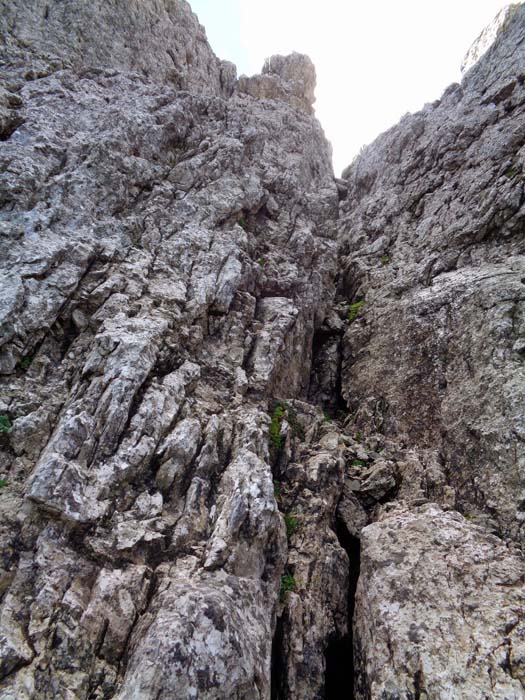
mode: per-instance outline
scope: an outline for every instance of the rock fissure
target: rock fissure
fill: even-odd
[[[336,533],[340,545],[348,555],[349,566],[347,604],[347,633],[342,638],[329,640],[325,653],[326,666],[324,696],[326,700],[335,700],[342,697],[346,697],[353,700],[354,696],[354,676],[353,619],[355,604],[355,598],[360,568],[360,544],[358,538],[351,535],[342,519],[337,516],[336,521]]]

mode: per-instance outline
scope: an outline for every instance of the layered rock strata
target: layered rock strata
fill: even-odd
[[[268,446],[268,401],[275,393],[287,399],[306,390],[312,337],[333,296],[336,258],[335,227],[338,199],[328,147],[318,123],[303,110],[236,89],[207,44],[202,30],[186,2],[116,3],[110,9],[88,3],[3,3],[5,104],[16,113],[3,129],[1,189],[4,279],[2,290],[2,471],[7,477],[2,489],[2,698],[268,697],[270,683],[271,644],[286,553],[285,526],[276,502]],[[313,69],[309,60],[296,56],[273,67],[272,83],[310,103]],[[294,70],[303,67],[309,82],[294,89]]]

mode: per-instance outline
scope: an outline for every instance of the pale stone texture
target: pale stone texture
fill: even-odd
[[[348,528],[361,537],[361,572],[354,613],[356,698],[386,700],[522,699],[525,695],[523,628],[525,453],[523,428],[525,391],[523,360],[525,325],[524,149],[525,137],[525,6],[519,4],[503,14],[493,44],[460,84],[447,88],[442,99],[407,117],[365,149],[344,174],[349,192],[341,207],[342,265],[341,292],[350,303],[363,301],[343,338],[342,393],[349,403],[355,428],[366,435],[381,432],[395,446],[390,458],[348,472],[339,511]],[[376,507],[370,499],[396,502]],[[387,494],[389,479],[395,480],[396,488]]]
[[[441,101],[402,121],[365,150],[340,181],[333,178],[330,147],[313,115],[315,69],[305,55],[271,57],[260,75],[235,80],[235,68],[215,58],[195,17],[184,0],[0,2],[2,85],[0,89],[0,574],[0,699],[5,700],[169,700],[176,698],[318,700],[352,690],[351,625],[360,538],[363,556],[354,620],[357,699],[523,698],[523,558],[509,541],[522,542],[525,254],[523,231],[524,57],[525,9],[509,11],[492,48]],[[366,299],[350,323],[348,304]]]
[[[106,3],[4,2],[0,4],[5,85],[0,94],[0,217],[3,276],[0,293],[0,412],[13,426],[1,432],[0,474],[8,480],[1,490],[2,698],[142,698],[268,698],[272,641],[287,550],[284,521],[276,503],[268,445],[268,399],[278,392],[284,399],[308,390],[312,338],[333,298],[336,267],[335,221],[338,205],[328,143],[311,113],[315,72],[306,56],[278,57],[270,76],[276,92],[261,99],[235,89],[235,69],[215,58],[189,5],[181,0]]]
[[[523,196],[525,155],[525,7],[519,6],[510,16],[505,29],[480,62],[468,72],[462,84],[449,87],[441,100],[406,118],[367,147],[345,174],[350,190],[343,204],[340,225],[343,236],[344,291],[349,300],[364,299],[358,315],[345,333],[342,390],[356,416],[359,429],[380,430],[406,444],[437,450],[460,510],[488,518],[487,527],[500,534],[524,541],[525,465],[523,339],[525,332],[525,209]]]
[[[484,698],[525,699],[525,563],[519,552],[471,523],[458,513],[444,512],[434,503],[410,510],[402,506],[386,507],[376,523],[362,530],[361,576],[357,591],[355,621],[357,663],[362,675],[357,681],[357,698],[477,700]]]

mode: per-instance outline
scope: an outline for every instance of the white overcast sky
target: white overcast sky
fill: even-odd
[[[266,56],[278,53],[284,54],[296,51],[307,53],[315,63],[317,72],[316,111],[334,151],[334,168],[337,175],[348,164],[361,146],[398,121],[404,113],[417,111],[426,103],[439,98],[448,84],[460,80],[460,67],[464,54],[481,31],[508,2],[497,0],[376,0],[372,2],[332,0],[189,0],[204,27],[216,55],[236,63],[239,75],[259,73]]]

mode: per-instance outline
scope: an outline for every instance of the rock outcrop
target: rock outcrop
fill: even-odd
[[[441,100],[406,118],[371,144],[343,174],[349,190],[339,219],[343,254],[341,290],[352,303],[353,320],[343,338],[342,392],[352,412],[355,427],[365,434],[379,431],[404,448],[411,448],[417,468],[399,465],[397,499],[408,512],[380,510],[379,522],[362,530],[362,574],[356,602],[356,656],[359,680],[358,698],[525,698],[521,620],[523,615],[523,559],[507,550],[504,540],[524,547],[525,460],[524,420],[525,380],[523,362],[525,327],[525,207],[523,171],[525,163],[525,6],[515,6],[505,14],[494,44],[458,85],[448,88]],[[432,501],[465,516],[441,512]]]
[[[360,429],[378,428],[401,442],[438,451],[440,461],[456,494],[456,507],[480,518],[488,528],[522,542],[525,450],[523,419],[525,384],[522,370],[525,298],[525,217],[523,182],[525,131],[525,11],[522,6],[511,18],[505,32],[460,84],[451,86],[440,101],[405,119],[370,146],[344,174],[350,187],[340,223],[344,238],[344,289],[352,299],[363,300],[357,319],[350,325],[344,340],[343,394],[348,399]]]
[[[234,66],[216,58],[185,0],[0,2],[0,58],[4,82],[0,90],[0,530],[0,699],[7,700],[313,699],[345,697],[380,700],[525,699],[523,514],[525,499],[523,434],[525,271],[523,172],[525,140],[525,9],[521,5],[506,13],[490,50],[440,101],[405,119],[366,149],[338,180],[333,177],[330,146],[313,114],[315,69],[305,55],[272,56],[259,76],[237,78]]]

